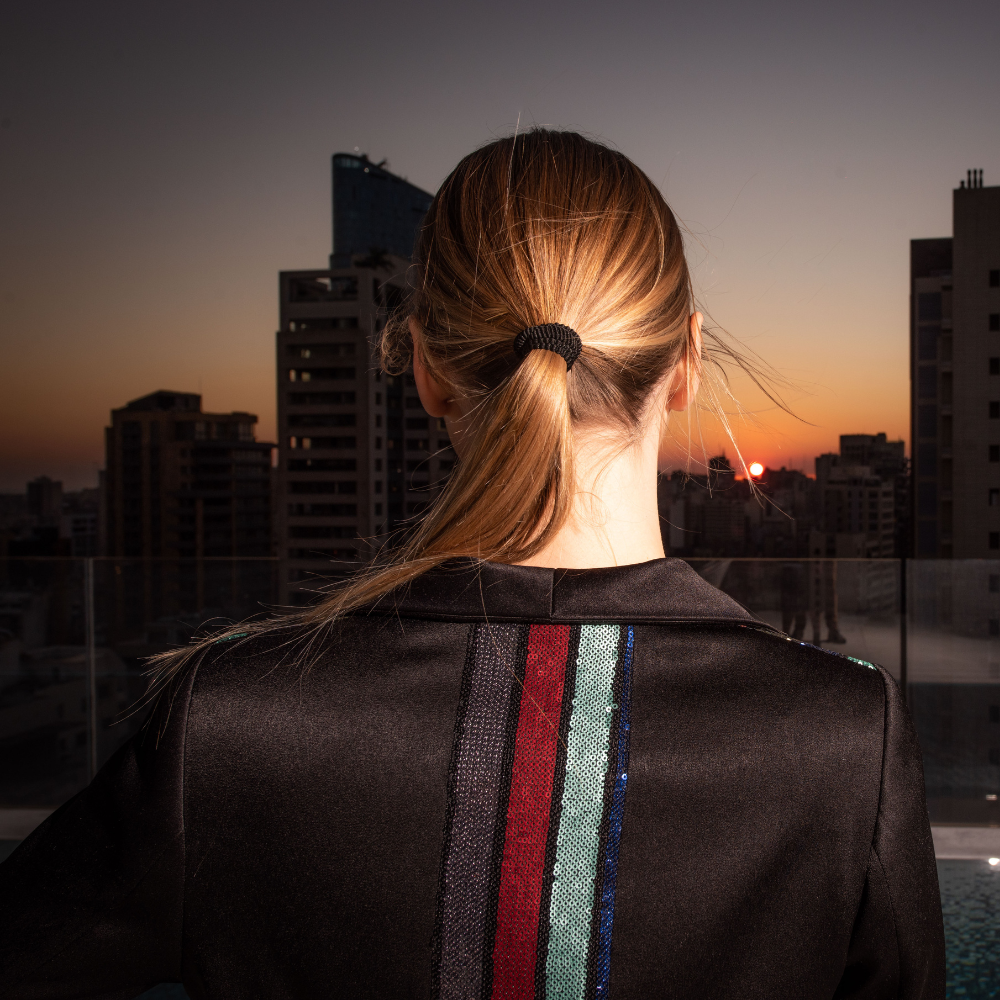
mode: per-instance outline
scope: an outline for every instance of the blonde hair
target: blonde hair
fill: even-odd
[[[654,183],[623,154],[577,133],[538,129],[492,142],[465,157],[440,187],[425,218],[416,249],[409,308],[390,318],[381,341],[382,367],[391,374],[407,370],[413,357],[407,321],[411,314],[421,325],[420,356],[430,376],[473,405],[466,451],[439,497],[401,543],[348,580],[333,587],[318,605],[282,618],[230,629],[231,636],[282,626],[322,626],[378,600],[436,566],[460,556],[516,564],[538,551],[565,524],[574,496],[574,428],[587,425],[616,426],[625,439],[638,431],[654,388],[684,357],[689,378],[696,377],[700,361],[689,334],[693,298],[680,227]],[[584,346],[570,372],[559,354],[536,349],[519,361],[512,343],[523,328],[546,323],[561,323],[577,331]],[[154,666],[171,672],[210,640],[158,658]]]

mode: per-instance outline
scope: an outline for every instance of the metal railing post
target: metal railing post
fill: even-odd
[[[86,639],[87,647],[89,720],[90,737],[89,744],[89,774],[91,781],[97,773],[98,757],[97,705],[96,692],[96,637],[95,614],[94,573],[94,558],[86,558],[85,563],[84,583],[85,593]]]
[[[900,560],[900,688],[904,702],[908,701],[907,654],[908,624],[907,597],[907,560],[904,555]]]

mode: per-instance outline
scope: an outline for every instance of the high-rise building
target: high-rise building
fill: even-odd
[[[850,464],[842,451],[840,455],[831,453],[817,456],[815,462],[818,530],[812,532],[810,555],[831,558],[887,558],[893,556],[895,544],[895,484],[893,480],[885,481],[870,467]],[[858,449],[848,447],[848,455],[857,458]],[[847,440],[867,436],[849,435]]]
[[[911,241],[911,400],[913,507],[913,555],[926,558],[1000,558],[1000,187],[982,187],[982,171],[972,171],[953,194],[953,237]]]
[[[429,506],[456,460],[442,422],[429,418],[420,405],[412,375],[388,375],[380,370],[376,341],[389,315],[404,302],[410,253],[431,197],[362,157],[337,154],[333,161],[334,248],[329,269],[280,273],[280,328],[276,336],[277,356],[279,451],[276,522],[281,556],[285,562],[281,601],[291,603],[310,601],[320,579],[337,574],[336,564],[368,558],[389,534]]]
[[[840,435],[840,459],[843,466],[866,467],[887,486],[893,487],[894,550],[891,554],[898,558],[909,554],[910,495],[909,478],[909,462],[905,454],[905,444],[904,440],[888,441],[885,432],[873,435],[858,434]]]
[[[59,519],[62,510],[63,490],[61,481],[53,481],[49,476],[40,476],[26,484],[27,506],[29,514],[53,524]]]
[[[412,255],[416,234],[431,203],[431,195],[384,169],[385,160],[377,164],[369,161],[366,155],[337,153],[332,157],[332,193],[333,249],[330,260],[330,268],[352,267],[356,255],[387,254],[407,259]]]
[[[221,612],[254,602],[259,580],[269,578],[272,564],[254,561],[272,556],[271,463],[273,444],[255,441],[253,413],[202,413],[200,395],[159,390],[112,411],[112,426],[106,429],[106,470],[102,508],[105,518],[106,555],[120,558],[114,574],[114,611],[109,613],[109,626],[118,637],[158,619],[215,608]]]
[[[272,555],[270,488],[272,444],[254,440],[255,415],[239,412],[224,414],[202,412],[200,395],[159,390],[111,412],[112,426],[106,429],[106,466],[107,556],[198,558],[211,557],[264,557]]]

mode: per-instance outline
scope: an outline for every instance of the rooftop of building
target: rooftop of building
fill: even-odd
[[[187,393],[165,390],[159,390],[129,402],[123,407],[113,410],[113,414],[129,412],[187,413],[210,417],[215,419],[224,418],[237,419],[242,422],[256,423],[257,415],[242,411],[233,411],[229,413],[207,413],[201,410],[201,394]]]

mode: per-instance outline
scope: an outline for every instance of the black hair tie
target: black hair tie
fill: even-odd
[[[521,361],[532,350],[546,350],[559,354],[566,362],[568,372],[582,351],[582,343],[578,334],[571,328],[562,324],[550,323],[527,328],[521,331],[514,340],[514,350]]]

